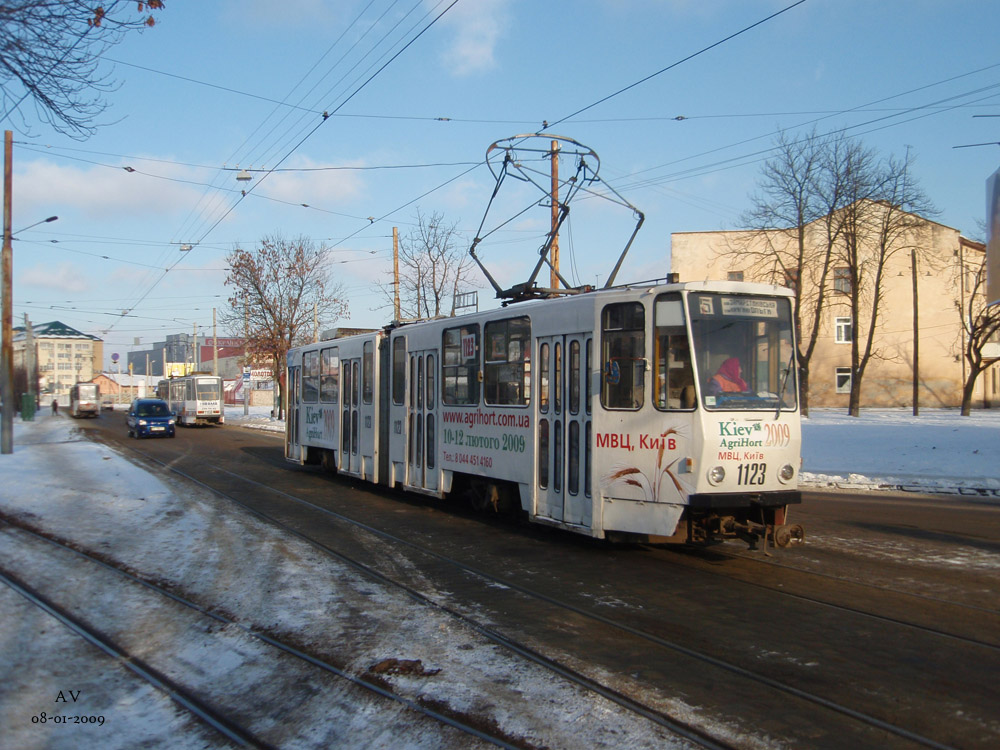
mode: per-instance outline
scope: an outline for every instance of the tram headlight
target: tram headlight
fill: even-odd
[[[139,420],[138,421],[138,425],[141,426],[146,426],[148,421],[141,419]]]
[[[795,468],[790,464],[786,464],[780,468],[778,472],[778,478],[782,483],[786,483],[792,480],[795,475]]]
[[[714,485],[720,484],[725,478],[725,469],[721,466],[716,466],[709,470],[707,477],[710,483]]]

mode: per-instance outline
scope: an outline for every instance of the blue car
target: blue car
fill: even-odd
[[[176,414],[170,411],[169,405],[163,400],[154,398],[142,398],[133,400],[126,415],[126,423],[129,437],[134,437],[138,438],[156,436],[175,437],[175,430]]]

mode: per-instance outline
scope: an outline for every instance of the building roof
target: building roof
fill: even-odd
[[[52,321],[52,322],[40,324],[32,324],[33,338],[85,339],[95,341],[103,341],[99,337],[84,333],[65,324],[59,321]],[[23,326],[13,327],[14,340],[22,338],[26,335],[26,328]]]

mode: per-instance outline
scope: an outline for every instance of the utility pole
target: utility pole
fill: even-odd
[[[6,130],[4,140],[4,177],[2,262],[2,298],[2,366],[0,366],[0,400],[2,400],[2,417],[0,417],[0,454],[13,454],[13,415],[14,409],[13,386],[13,362],[12,329],[13,325],[12,292],[12,145],[12,131]]]
[[[550,289],[559,289],[559,239],[557,230],[559,223],[559,195],[558,163],[559,143],[555,140],[551,140],[551,155],[551,228],[552,238],[550,246]]]
[[[919,333],[918,310],[918,276],[916,250],[911,247],[912,293],[913,306],[912,304],[913,342],[912,349],[913,359],[912,371],[913,375],[912,388],[912,412],[914,416],[919,416]]]
[[[218,352],[217,333],[216,308],[213,308],[213,375],[218,377]]]
[[[393,258],[394,280],[394,320],[399,323],[401,314],[399,279],[399,259],[398,236],[398,228],[393,226]]]

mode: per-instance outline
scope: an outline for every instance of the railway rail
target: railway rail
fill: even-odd
[[[507,737],[498,732],[485,730],[473,722],[410,699],[363,675],[353,674],[306,650],[269,635],[261,630],[221,613],[210,605],[205,605],[153,581],[130,572],[120,565],[108,560],[106,555],[98,555],[83,549],[78,545],[33,528],[10,517],[0,520],[0,529],[25,536],[83,560],[190,610],[216,623],[238,628],[250,637],[299,661],[385,699],[397,702],[414,713],[434,720],[491,745],[512,750],[531,746],[516,738]],[[212,705],[212,699],[188,688],[117,643],[113,637],[82,617],[74,614],[22,578],[20,574],[3,565],[0,569],[0,581],[61,623],[85,641],[95,646],[151,685],[227,739],[241,747],[276,748],[243,720],[228,715],[226,711]],[[726,747],[721,745],[703,744],[702,747]]]

